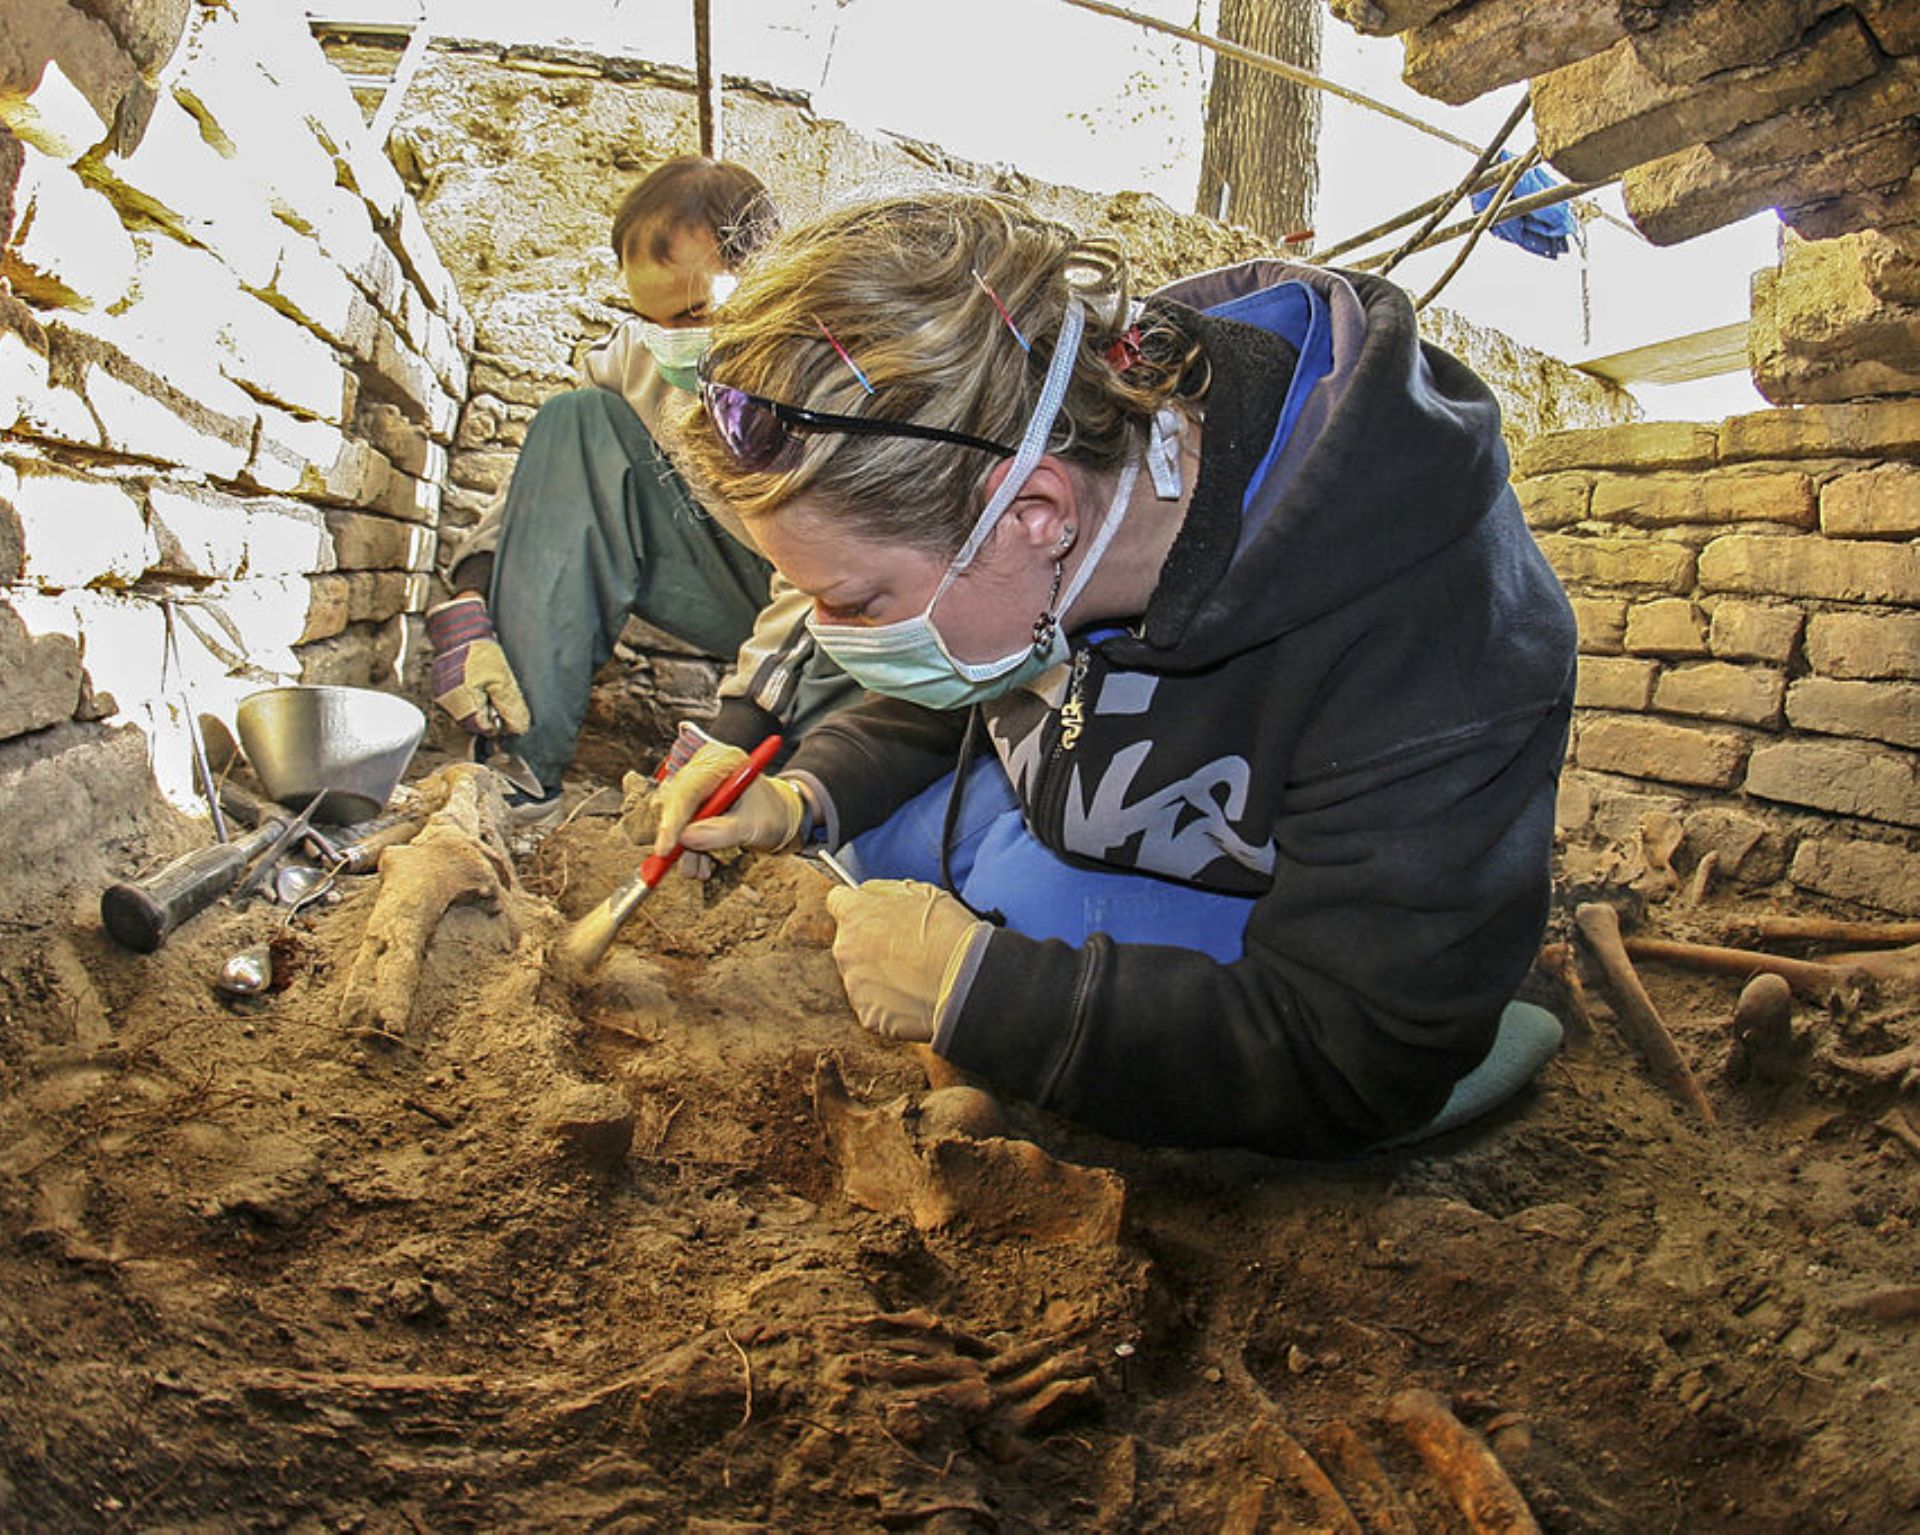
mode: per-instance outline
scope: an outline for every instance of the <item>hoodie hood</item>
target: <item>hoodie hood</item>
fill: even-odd
[[[1201,667],[1297,628],[1382,588],[1474,528],[1507,494],[1508,463],[1496,400],[1484,384],[1452,356],[1420,339],[1413,307],[1402,288],[1379,278],[1276,261],[1256,261],[1187,278],[1148,301],[1187,309],[1179,318],[1200,340],[1211,368],[1201,446],[1201,470],[1189,511],[1136,635],[1109,642],[1114,660],[1181,669]]]

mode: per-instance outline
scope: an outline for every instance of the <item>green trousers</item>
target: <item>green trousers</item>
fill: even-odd
[[[630,614],[711,655],[731,661],[768,598],[772,566],[702,509],[631,407],[613,391],[591,388],[558,394],[537,410],[516,463],[505,504],[489,599],[493,623],[532,713],[532,729],[510,744],[550,788],[560,783],[584,719],[594,674],[608,658]],[[780,723],[793,735],[859,694],[853,682],[810,644]]]

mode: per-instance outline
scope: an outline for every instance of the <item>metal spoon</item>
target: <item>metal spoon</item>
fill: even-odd
[[[279,904],[296,909],[311,899],[332,879],[329,873],[311,865],[303,864],[285,864],[274,874],[274,894]]]

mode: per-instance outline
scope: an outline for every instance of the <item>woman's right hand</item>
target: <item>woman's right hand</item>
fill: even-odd
[[[660,787],[655,800],[659,814],[654,853],[665,856],[678,841],[691,851],[707,853],[742,847],[766,851],[782,850],[800,840],[808,825],[807,805],[796,785],[780,777],[763,775],[751,782],[727,812],[697,822],[693,819],[701,804],[747,759],[747,752],[725,742],[709,741]]]

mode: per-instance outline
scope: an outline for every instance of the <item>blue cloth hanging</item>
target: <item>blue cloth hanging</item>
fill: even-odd
[[[1495,224],[1490,232],[1496,237],[1514,243],[1535,254],[1554,260],[1569,249],[1577,229],[1570,202],[1547,207]],[[1536,167],[1521,175],[1510,196],[1513,201],[1563,184],[1546,171]],[[1497,188],[1489,188],[1472,195],[1472,205],[1476,213],[1484,210]],[[1503,150],[1498,159],[1504,162],[1513,157]]]

